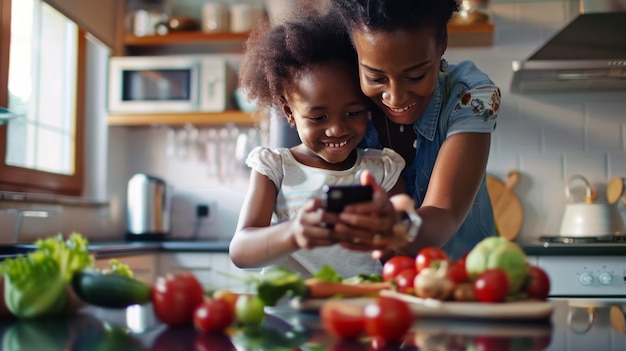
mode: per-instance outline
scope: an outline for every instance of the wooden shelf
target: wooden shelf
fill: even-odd
[[[247,38],[249,33],[232,33],[228,32],[218,33],[206,33],[199,31],[189,31],[185,32],[174,32],[163,36],[159,35],[140,37],[135,36],[131,34],[127,34],[124,39],[124,45],[129,46],[145,46],[168,45],[184,44],[205,43],[223,41],[245,41]]]
[[[108,117],[108,124],[111,126],[147,126],[163,124],[172,125],[180,125],[188,123],[195,125],[211,126],[212,125],[224,125],[230,123],[245,126],[247,125],[252,126],[259,122],[252,118],[250,114],[236,110],[214,113],[182,113],[160,114],[110,114]]]
[[[486,22],[488,23],[479,23],[463,25],[454,25],[452,24],[448,25],[448,47],[474,47],[489,46],[493,45],[494,34],[495,30],[493,23]]]

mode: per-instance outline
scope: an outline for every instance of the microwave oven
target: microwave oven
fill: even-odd
[[[184,112],[222,112],[233,108],[231,96],[236,86],[236,73],[228,64],[226,56],[214,55],[171,55],[169,56],[141,56],[111,57],[109,61],[108,100],[108,109],[110,113],[161,113]]]

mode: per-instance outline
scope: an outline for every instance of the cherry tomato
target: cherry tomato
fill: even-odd
[[[247,325],[256,325],[260,324],[265,319],[264,304],[262,300],[256,295],[240,295],[237,299],[235,306],[235,317],[238,322]]]
[[[154,310],[156,315],[160,321],[171,326],[179,326],[192,324],[195,310],[204,300],[204,294],[202,286],[194,275],[188,272],[158,276],[152,290],[152,301]]]
[[[329,334],[335,338],[347,340],[356,338],[364,331],[364,319],[363,310],[361,307],[335,300],[329,300],[323,304],[320,310],[320,317],[323,329]]]
[[[407,303],[394,298],[382,297],[377,297],[375,301],[369,303],[364,307],[365,327],[368,335],[376,339],[380,339],[386,343],[397,342],[401,340],[412,325],[412,315]]]
[[[196,330],[203,332],[215,332],[222,331],[232,324],[234,320],[234,316],[231,308],[228,302],[222,299],[207,299],[194,311],[194,326]]]
[[[507,351],[511,349],[511,341],[507,337],[502,337],[486,336],[480,335],[475,337],[473,341],[474,347],[473,349],[477,351]]]
[[[402,271],[407,268],[415,268],[415,260],[408,256],[399,255],[391,258],[383,264],[382,275],[383,281],[390,281]]]
[[[221,332],[206,334],[202,333],[196,333],[194,343],[193,351],[210,351],[214,350],[227,351],[235,351],[237,350],[231,341],[230,337],[225,333]],[[179,350],[184,350],[182,349],[176,349]],[[172,349],[168,350],[172,351]]]
[[[447,277],[452,280],[455,284],[459,284],[469,282],[469,277],[465,266],[465,262],[461,260],[448,264],[446,273]]]
[[[394,277],[393,281],[397,291],[402,293],[409,294],[414,294],[414,283],[417,272],[414,267],[410,267],[403,270]]]
[[[197,333],[193,328],[164,328],[153,341],[148,351],[161,351],[184,350],[194,350],[194,339]]]
[[[528,298],[540,300],[546,300],[549,294],[550,290],[550,281],[548,276],[546,272],[542,269],[536,266],[530,265],[527,280],[525,284],[525,291],[528,296]]]
[[[495,302],[503,302],[507,295],[509,288],[509,282],[506,273],[500,269],[487,269],[479,275],[473,284],[473,289],[477,299],[482,302],[486,302],[490,303]]]
[[[418,254],[415,259],[415,267],[418,273],[425,268],[431,267],[432,264],[438,261],[448,260],[448,256],[444,251],[439,248],[433,247],[426,247],[421,250]]]
[[[234,314],[237,299],[238,299],[239,295],[236,293],[232,291],[225,289],[219,289],[221,290],[217,290],[212,294],[212,298],[218,299],[222,299],[229,303],[230,306]]]

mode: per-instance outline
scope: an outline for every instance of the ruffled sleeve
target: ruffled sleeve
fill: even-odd
[[[405,162],[403,158],[398,153],[393,150],[389,148],[382,148],[381,155],[383,164],[384,172],[384,176],[380,184],[382,188],[386,191],[390,191],[395,185],[400,177],[401,173],[405,166]]]
[[[246,160],[246,164],[253,170],[268,177],[275,185],[278,190],[281,186],[283,179],[283,163],[281,154],[277,151],[273,151],[266,147],[259,146],[254,148],[249,154]]]

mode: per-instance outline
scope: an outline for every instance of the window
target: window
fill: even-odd
[[[83,176],[82,166],[85,45],[85,33],[71,21],[41,0],[0,0],[0,21],[2,25],[0,32],[0,107],[6,107],[18,117],[10,120],[0,128],[0,190],[68,195],[81,195]]]

